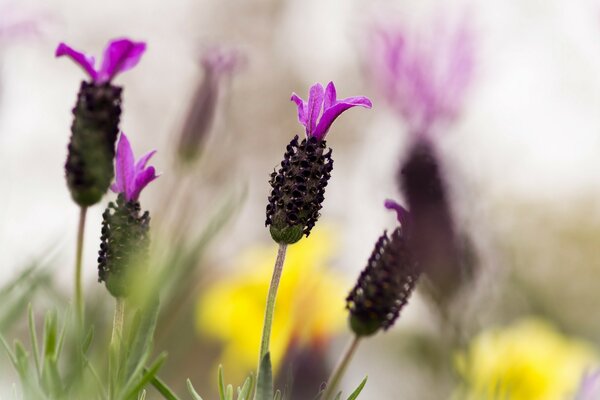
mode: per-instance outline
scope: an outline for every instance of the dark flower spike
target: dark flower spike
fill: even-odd
[[[126,71],[134,67],[139,61],[146,49],[146,44],[143,42],[135,42],[124,38],[112,40],[107,46],[104,51],[103,59],[100,69],[95,69],[95,58],[75,50],[66,44],[61,42],[57,48],[55,53],[55,57],[68,56],[88,74],[92,81],[98,84],[109,82],[118,74]]]
[[[72,133],[68,149],[68,156],[65,166],[67,183],[74,201],[81,206],[90,206],[98,202],[107,191],[114,175],[113,162],[115,155],[115,143],[118,135],[121,110],[121,98],[122,88],[112,85],[111,80],[119,73],[132,68],[138,63],[145,49],[145,43],[132,41],[128,39],[120,39],[110,42],[104,53],[104,58],[100,69],[94,69],[94,58],[74,50],[64,43],[59,44],[55,53],[57,57],[65,55],[69,57],[83,68],[91,78],[91,82],[82,82],[75,107],[73,109],[74,118],[71,128]]]
[[[346,110],[354,106],[372,107],[370,100],[364,97],[353,97],[337,101],[335,86],[331,81],[325,90],[319,82],[311,87],[308,102],[305,102],[294,93],[290,99],[298,105],[298,119],[306,127],[306,138],[301,141],[296,135],[288,145],[280,168],[271,174],[270,184],[272,189],[266,211],[266,220],[265,225],[270,227],[271,236],[278,243],[292,244],[301,239],[303,235],[308,236],[317,221],[324,197],[325,190],[333,167],[332,150],[327,148],[325,136],[335,119]]]
[[[105,282],[108,291],[115,297],[127,297],[130,292],[132,279],[139,273],[147,258],[149,245],[149,227],[150,217],[148,211],[142,212],[138,201],[139,195],[145,186],[157,178],[154,167],[145,166],[156,151],[151,152],[142,157],[135,163],[132,149],[126,135],[121,132],[116,159],[116,181],[110,188],[119,194],[116,203],[110,202],[103,215],[101,242],[98,260],[99,276],[99,282]]]
[[[115,163],[116,177],[115,182],[110,187],[113,192],[123,194],[126,201],[137,201],[141,192],[147,185],[158,177],[153,166],[146,166],[151,157],[157,152],[155,150],[151,151],[135,162],[133,151],[126,135],[122,132],[119,140]]]
[[[448,198],[443,172],[440,167],[437,154],[431,143],[427,140],[422,139],[415,142],[410,151],[407,159],[402,166],[398,177],[402,191],[405,195],[411,211],[410,238],[410,248],[423,271],[427,276],[432,284],[434,298],[439,302],[443,302],[454,294],[471,273],[467,270],[469,266],[464,263],[462,251],[455,230],[454,221]]]
[[[204,75],[196,90],[191,102],[180,137],[177,151],[180,161],[187,162],[196,160],[201,153],[204,144],[214,124],[218,111],[219,100],[226,79],[231,77],[245,65],[245,56],[238,50],[216,46],[207,50],[202,56],[201,63]]]
[[[352,331],[358,336],[369,336],[381,329],[386,330],[392,326],[398,317],[402,308],[406,305],[420,275],[420,271],[409,250],[406,227],[402,225],[394,230],[389,237],[386,231],[378,240],[364,270],[361,273],[355,286],[346,299],[347,307],[350,313],[349,322]],[[408,219],[408,212],[401,206],[391,200],[387,200],[384,206],[397,212],[398,220],[402,223]]]
[[[332,124],[339,115],[351,108],[357,106],[368,108],[372,108],[372,103],[368,98],[361,96],[353,97],[337,100],[336,89],[333,82],[329,82],[325,90],[321,84],[317,83],[310,88],[308,102],[303,101],[296,93],[292,93],[291,100],[295,102],[298,108],[298,119],[301,124],[305,126],[307,138],[314,137],[318,140],[323,140]]]

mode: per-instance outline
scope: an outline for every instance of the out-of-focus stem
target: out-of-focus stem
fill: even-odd
[[[259,360],[259,364],[263,357],[269,350],[270,336],[272,327],[273,317],[277,292],[283,268],[287,248],[287,244],[280,243],[279,246],[272,277],[268,293],[262,334]]]
[[[120,341],[122,337],[125,309],[125,299],[117,296],[113,322],[113,326],[111,338],[111,346],[120,346]]]
[[[326,389],[323,396],[322,395],[322,400],[329,400],[334,398],[336,389],[348,366],[358,346],[360,339],[356,334],[348,345],[338,363],[334,369],[327,383]]]
[[[84,306],[82,284],[82,266],[83,246],[85,225],[87,210],[87,206],[81,206],[80,210],[78,230],[77,239],[76,250],[75,273],[75,305],[78,325],[81,331],[83,331],[84,321]]]

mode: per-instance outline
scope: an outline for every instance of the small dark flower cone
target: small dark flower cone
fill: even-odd
[[[386,232],[378,240],[365,268],[361,273],[356,285],[346,299],[347,308],[350,312],[350,327],[357,336],[366,336],[374,334],[380,329],[386,330],[392,326],[398,317],[402,308],[406,305],[420,275],[420,270],[412,258],[408,248],[408,244],[402,228],[397,228],[389,238]]]
[[[292,244],[301,239],[303,235],[309,235],[320,215],[319,211],[322,207],[325,191],[333,166],[331,155],[332,150],[327,148],[325,140],[317,140],[314,136],[299,143],[299,139],[296,135],[288,145],[280,169],[271,174],[270,184],[272,188],[271,194],[268,199],[269,203],[266,209],[266,220],[265,225],[270,227],[271,236],[278,243]]]
[[[119,125],[121,110],[121,95],[122,89],[107,83],[99,85],[92,83],[82,82],[76,104],[73,110],[74,120],[71,129],[72,133],[68,147],[68,155],[65,167],[67,183],[74,201],[81,206],[90,206],[98,202],[107,191],[114,177],[113,164],[115,153],[115,144],[119,130]]]
[[[420,140],[413,145],[408,158],[401,168],[399,178],[402,190],[407,199],[411,215],[410,233],[409,237],[410,249],[422,270],[430,280],[432,293],[436,301],[443,302],[452,297],[460,288],[465,279],[465,270],[462,260],[460,247],[456,235],[451,211],[448,203],[445,186],[435,151],[427,141]]]
[[[115,297],[127,297],[131,291],[131,282],[135,279],[139,280],[139,276],[135,276],[140,267],[144,265],[148,256],[149,240],[149,227],[150,217],[147,211],[141,214],[140,204],[136,201],[126,202],[122,194],[119,194],[116,204],[111,201],[103,214],[101,242],[98,260],[99,282],[105,282],[108,291]]]

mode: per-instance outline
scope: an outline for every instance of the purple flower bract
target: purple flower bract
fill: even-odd
[[[110,42],[105,49],[101,66],[98,70],[95,67],[95,58],[77,51],[66,44],[61,42],[58,46],[55,52],[55,57],[67,56],[80,66],[81,66],[94,82],[100,84],[109,82],[118,74],[126,71],[134,67],[138,63],[146,49],[146,42],[134,42],[128,39],[115,39]]]
[[[150,158],[154,155],[156,151],[152,151],[143,156],[136,162],[135,161],[132,149],[128,139],[125,134],[121,132],[116,154],[115,167],[116,176],[115,183],[111,186],[111,190],[116,193],[123,193],[127,201],[136,201],[142,191],[147,185],[158,177],[153,166],[146,166]]]
[[[336,90],[333,82],[329,82],[325,90],[319,82],[315,84],[310,88],[308,102],[303,101],[296,93],[292,93],[291,100],[295,102],[298,108],[298,120],[306,129],[307,138],[314,137],[318,140],[322,140],[327,133],[335,119],[345,111],[352,107],[359,106],[367,108],[372,108],[372,103],[368,98],[361,96],[353,97],[337,100],[336,95]]]

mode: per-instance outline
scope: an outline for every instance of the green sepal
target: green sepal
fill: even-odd
[[[293,226],[285,225],[277,228],[274,224],[270,226],[270,234],[274,241],[280,244],[292,244],[298,242],[302,238],[304,229],[302,225],[291,225]]]

